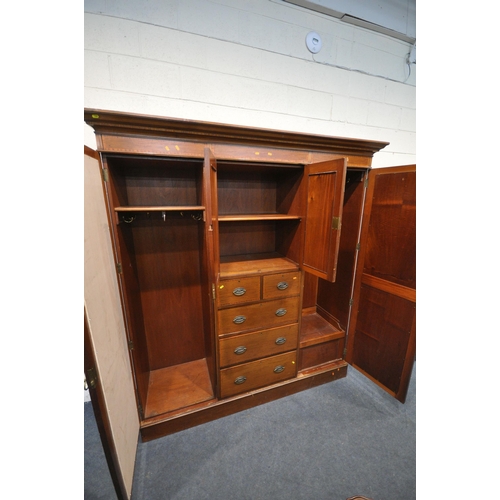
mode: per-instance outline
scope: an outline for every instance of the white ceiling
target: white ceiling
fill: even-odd
[[[366,28],[404,41],[412,44],[416,44],[416,0],[309,0],[285,0],[283,1],[337,18],[345,22]]]

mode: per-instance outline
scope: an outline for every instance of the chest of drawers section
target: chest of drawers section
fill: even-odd
[[[221,279],[219,283],[217,323],[220,383],[220,397],[225,398],[277,383],[296,376],[297,372],[297,349],[301,300],[301,274],[299,270],[291,272],[263,274],[256,276],[227,279]]]

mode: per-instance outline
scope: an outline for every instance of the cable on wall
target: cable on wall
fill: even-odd
[[[376,74],[332,63],[319,61],[313,56],[318,53],[322,47],[322,41],[320,35],[316,32],[312,31],[307,34],[305,42],[308,49],[314,62],[336,68],[360,73],[381,78],[399,83],[406,83],[411,75],[411,64],[416,64],[416,41],[412,46],[406,58],[406,64],[408,68],[408,76],[403,81]]]
[[[406,62],[408,69],[408,75],[406,79],[405,79],[403,83],[404,83],[410,78],[411,74],[411,64],[416,64],[416,41],[412,46],[406,58]]]

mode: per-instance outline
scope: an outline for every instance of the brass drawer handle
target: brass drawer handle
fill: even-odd
[[[233,322],[236,324],[242,324],[246,319],[246,317],[242,315],[241,315],[234,317]]]
[[[286,290],[288,287],[289,286],[287,282],[286,281],[282,281],[277,284],[277,288],[280,290]]]
[[[276,374],[283,372],[285,368],[283,365],[279,365],[274,368],[274,373],[278,373]]]
[[[240,376],[235,379],[234,384],[239,385],[243,384],[246,380],[247,380],[245,376]]]
[[[236,296],[241,296],[245,294],[246,293],[246,289],[243,287],[238,287],[233,290],[233,294]]]
[[[234,351],[234,352],[236,355],[240,355],[245,353],[247,349],[245,346],[238,346]]]
[[[287,312],[288,311],[284,308],[280,308],[275,312],[276,316],[280,317],[284,316]]]
[[[282,345],[286,342],[286,338],[284,337],[280,337],[276,339],[275,343],[278,345]]]

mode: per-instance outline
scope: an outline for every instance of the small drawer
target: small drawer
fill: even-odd
[[[255,302],[260,300],[260,276],[227,280],[221,280],[219,283],[217,295],[218,299],[218,306],[221,307],[240,304],[241,303]]]
[[[225,367],[292,350],[297,349],[298,327],[298,323],[290,325],[246,334],[241,334],[234,337],[219,340],[219,351],[220,367]]]
[[[268,275],[263,277],[263,299],[277,298],[287,296],[291,296],[300,294],[300,271],[295,272],[281,273],[278,274]]]
[[[217,313],[218,317],[218,335],[223,334],[270,328],[276,326],[292,323],[297,323],[299,314],[299,297],[289,298],[271,301],[219,310]]]
[[[296,376],[297,371],[296,358],[296,351],[286,353],[277,355],[224,369],[220,371],[221,391],[221,398],[224,398],[270,385]]]

